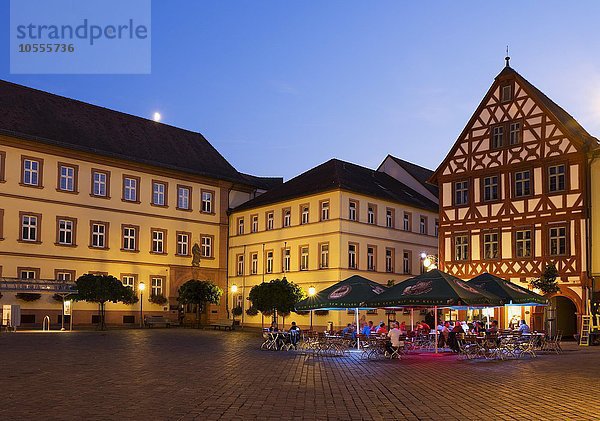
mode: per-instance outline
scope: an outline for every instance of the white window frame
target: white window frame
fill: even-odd
[[[91,246],[95,248],[106,248],[106,228],[107,228],[106,224],[100,223],[92,223],[92,242]]]
[[[40,186],[40,169],[41,163],[37,160],[25,158],[23,161],[23,184],[33,186]]]
[[[60,165],[59,173],[60,173],[59,187],[61,191],[73,192],[75,188],[75,168],[71,166],[64,165]]]
[[[151,295],[157,296],[163,294],[163,278],[153,277],[151,279]]]
[[[166,206],[166,191],[167,187],[165,183],[161,182],[156,182],[156,181],[152,183],[152,204],[156,206]]]
[[[320,268],[329,268],[329,243],[325,243],[320,245]]]
[[[329,220],[329,201],[325,201],[321,202],[321,221],[324,221]]]
[[[274,255],[273,251],[267,251],[266,254],[266,273],[273,273],[273,268],[274,270],[273,263],[273,259]]]
[[[152,230],[151,232],[152,252],[157,254],[161,254],[165,253],[165,249],[164,245],[165,241],[165,232],[160,230]]]
[[[131,177],[124,177],[124,200],[127,201],[136,202],[138,199],[138,179]]]
[[[300,271],[304,271],[309,269],[309,246],[302,246],[300,249]]]
[[[201,239],[201,253],[202,257],[212,257],[212,237],[208,236],[202,236]]]
[[[64,219],[58,219],[58,243],[62,245],[73,245],[74,231],[74,223],[72,220]]]
[[[21,224],[21,234],[22,232],[21,240],[29,242],[37,242],[39,234],[39,220],[38,216],[24,214],[26,215],[22,215]]]
[[[177,206],[179,209],[188,210],[190,209],[190,188],[186,187],[178,187],[178,193],[177,197],[178,203],[177,201]]]
[[[353,269],[357,269],[357,261],[356,257],[357,253],[357,248],[356,244],[349,244],[348,247],[348,268]]]
[[[124,226],[123,229],[123,249],[129,251],[137,251],[136,237],[137,239],[137,228],[130,226]]]
[[[203,191],[201,192],[202,212],[205,213],[213,213],[213,193],[209,191]]]
[[[258,272],[258,253],[252,253],[251,256],[251,274],[257,274]]]
[[[108,193],[108,174],[104,172],[98,171],[93,171],[92,175],[93,181],[93,195],[103,197],[107,197]]]

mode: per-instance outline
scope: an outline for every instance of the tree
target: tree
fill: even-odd
[[[551,263],[546,266],[544,271],[541,277],[537,279],[532,280],[530,283],[532,287],[541,290],[545,294],[550,294],[555,293],[560,291],[560,288],[556,280],[559,275],[558,271],[553,263]]]
[[[84,274],[75,281],[78,292],[75,299],[90,302],[98,303],[100,307],[100,322],[99,329],[105,330],[105,306],[106,302],[130,302],[133,292],[130,288],[123,285],[120,280],[113,276],[109,275],[102,275]]]
[[[197,307],[197,319],[198,327],[200,324],[200,316],[201,310],[206,303],[214,304],[218,304],[223,292],[223,290],[212,282],[205,280],[196,280],[192,279],[184,283],[178,290],[178,301],[182,304],[195,304]]]
[[[23,301],[30,302],[38,300],[41,298],[41,294],[37,293],[18,293],[14,295],[16,296],[16,298]]]
[[[277,312],[288,313],[295,310],[295,305],[304,298],[304,294],[301,288],[292,282],[287,281],[285,278],[281,279],[276,279],[253,286],[249,294],[249,298],[252,303],[252,306],[264,314],[272,313],[274,323],[276,320]]]

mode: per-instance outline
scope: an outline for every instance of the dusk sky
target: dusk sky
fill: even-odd
[[[506,44],[510,45],[511,66],[570,113],[593,135],[600,136],[600,39],[598,35],[599,1],[412,2],[386,1],[195,1],[173,0],[152,2],[152,73],[148,75],[10,75],[8,53],[1,55],[0,78],[147,118],[158,110],[166,123],[202,133],[238,170],[258,175],[291,177],[334,157],[375,168],[388,153],[433,169],[440,163],[504,64]],[[3,22],[0,48],[8,52],[8,0],[1,1]]]

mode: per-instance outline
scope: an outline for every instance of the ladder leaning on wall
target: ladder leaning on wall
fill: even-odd
[[[590,333],[592,317],[591,315],[582,315],[581,319],[582,323],[581,328],[579,345],[582,346],[589,346],[590,342]]]

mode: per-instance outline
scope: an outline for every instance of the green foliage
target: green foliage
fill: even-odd
[[[52,297],[52,299],[60,303],[63,303],[63,296],[59,294],[53,294]]]
[[[14,295],[16,296],[16,298],[23,301],[30,302],[38,300],[41,298],[41,294],[37,293],[18,293]]]
[[[218,304],[223,292],[223,290],[212,282],[204,280],[189,280],[178,289],[178,301],[182,304],[191,304],[204,305],[205,303]]]
[[[391,279],[387,281],[387,286],[390,287],[394,286],[395,282],[395,280]]]
[[[254,307],[252,306],[247,309],[246,310],[246,314],[250,316],[254,316],[258,314],[260,312]]]
[[[532,280],[530,284],[534,288],[541,290],[545,294],[550,294],[559,292],[560,288],[556,280],[559,275],[558,271],[553,263],[547,265],[541,277],[537,279]]]
[[[100,311],[101,321],[99,326],[101,330],[105,328],[105,306],[106,302],[124,302],[131,299],[132,292],[131,288],[124,286],[120,280],[113,276],[109,275],[101,275],[85,274],[78,278],[75,283],[78,293],[75,299],[100,304]]]
[[[135,304],[140,301],[139,300],[139,299],[135,292],[131,287],[127,286],[126,288],[125,286],[126,292],[123,298],[122,302],[127,305],[131,305]]]
[[[164,295],[160,294],[151,294],[149,297],[149,302],[159,305],[165,305],[168,301],[168,300]]]
[[[275,311],[282,313],[289,313],[295,309],[295,304],[304,298],[304,293],[301,288],[292,282],[287,281],[285,278],[281,280],[276,279],[253,286],[249,294],[249,298],[255,308],[264,314],[271,313]]]
[[[241,316],[243,312],[242,308],[241,306],[237,306],[232,309],[232,312],[233,316]]]

